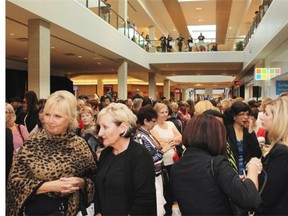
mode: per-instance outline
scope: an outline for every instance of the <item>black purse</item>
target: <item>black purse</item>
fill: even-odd
[[[47,196],[46,194],[42,194],[38,195],[34,196],[36,197],[32,197],[24,207],[22,213],[23,216],[34,216],[38,215],[55,216],[64,216],[66,212],[68,203],[68,198],[66,197],[56,198]]]

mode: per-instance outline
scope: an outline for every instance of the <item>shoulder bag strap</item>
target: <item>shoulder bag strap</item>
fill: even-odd
[[[22,140],[24,144],[24,137],[23,137],[21,129],[20,124],[18,124],[17,127],[18,130],[22,139]]]

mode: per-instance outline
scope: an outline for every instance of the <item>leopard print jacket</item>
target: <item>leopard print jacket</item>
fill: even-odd
[[[21,147],[14,159],[10,172],[7,184],[6,209],[6,215],[13,216],[22,215],[22,211],[29,198],[35,194],[37,190],[44,182],[58,179],[61,177],[70,177],[75,176],[84,178],[86,182],[84,191],[86,203],[86,205],[93,202],[94,192],[94,184],[92,180],[96,170],[96,165],[91,152],[85,140],[78,136],[72,131],[64,135],[52,135],[43,130],[42,131],[32,134],[29,137]],[[69,195],[66,215],[71,216],[77,215],[80,209],[79,205],[80,201],[79,191]],[[47,193],[48,196],[56,197],[61,195],[58,193]]]

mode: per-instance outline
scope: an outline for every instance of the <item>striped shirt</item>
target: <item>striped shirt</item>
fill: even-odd
[[[152,136],[149,132],[140,127],[139,127],[136,134],[134,138],[135,140],[136,141],[144,146],[150,153],[153,159],[154,164],[155,174],[157,176],[161,174],[163,163],[163,155],[164,153],[155,146],[157,146],[156,142]]]

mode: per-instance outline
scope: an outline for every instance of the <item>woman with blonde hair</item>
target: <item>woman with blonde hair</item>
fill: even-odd
[[[207,110],[213,109],[217,109],[218,111],[218,108],[214,107],[212,103],[211,102],[207,100],[202,100],[204,101],[200,101],[196,103],[195,108],[195,114],[197,115],[201,114]]]
[[[8,128],[12,131],[13,139],[13,147],[14,145],[13,155],[15,156],[17,151],[28,137],[29,135],[29,133],[27,129],[24,125],[17,124],[15,123],[16,117],[16,113],[15,115],[14,109],[11,104],[7,103],[6,104],[6,108],[5,112],[6,116],[6,127]]]
[[[95,181],[96,186],[95,207],[95,211],[96,215],[156,215],[156,203],[155,180],[155,176],[153,160],[149,152],[145,147],[138,143],[133,138],[136,127],[136,122],[137,118],[129,108],[125,104],[119,103],[111,103],[101,110],[98,115],[97,122],[100,128],[98,135],[103,141],[105,148],[101,153],[99,160],[97,173]]]
[[[45,126],[43,130],[33,133],[24,143],[18,152],[13,163],[8,180],[7,191],[7,202],[6,215],[12,216],[25,215],[68,215],[75,216],[80,211],[84,212],[88,206],[93,200],[94,196],[94,189],[93,176],[96,169],[96,165],[91,152],[84,140],[75,134],[75,130],[78,126],[77,119],[77,104],[75,96],[71,93],[67,91],[56,91],[48,97],[47,101],[44,108],[44,118]]]
[[[268,140],[266,136],[266,132],[264,128],[262,126],[262,121],[263,117],[265,114],[264,115],[265,108],[268,102],[272,101],[272,99],[268,97],[263,99],[259,108],[259,111],[258,116],[256,122],[256,129],[255,129],[257,137],[263,137],[265,139],[265,143],[267,141],[268,143]]]
[[[268,136],[271,143],[270,146],[270,150],[268,154],[266,154],[263,160],[263,168],[267,174],[267,182],[262,193],[261,197],[263,202],[258,211],[259,214],[268,215],[288,215],[288,207],[287,203],[288,197],[288,151],[288,100],[282,98],[278,98],[280,99],[273,100],[267,103],[264,114],[263,119],[263,128],[268,131]],[[260,185],[263,185],[263,178],[260,178]]]
[[[220,102],[221,106],[221,112],[223,113],[225,110],[230,108],[232,104],[231,100],[227,99],[224,99]]]

